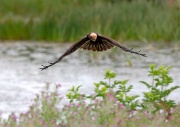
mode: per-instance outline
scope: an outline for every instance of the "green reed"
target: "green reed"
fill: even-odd
[[[120,41],[127,40],[144,40],[151,41],[155,40],[162,41],[175,41],[179,40],[180,36],[180,13],[177,5],[169,5],[165,3],[156,4],[143,0],[135,0],[131,2],[120,0],[121,1],[113,0],[109,1],[97,0],[88,1],[84,0],[65,1],[61,0],[56,1],[44,0],[11,0],[7,1],[5,0],[1,0],[0,9],[0,40],[36,40],[57,41],[61,42],[74,41],[78,40],[87,34],[92,31],[111,37]]]

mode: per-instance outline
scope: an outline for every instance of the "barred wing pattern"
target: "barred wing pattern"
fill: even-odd
[[[107,51],[105,50],[110,49],[114,47],[114,45],[110,43],[106,40],[99,38],[98,37],[97,41],[93,42],[94,41],[90,41],[90,40],[83,44],[80,48],[87,50],[98,51]]]

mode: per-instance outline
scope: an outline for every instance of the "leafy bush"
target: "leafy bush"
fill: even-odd
[[[176,106],[175,101],[173,100],[167,100],[168,95],[174,91],[175,90],[179,88],[180,88],[180,86],[174,86],[170,87],[171,83],[173,82],[173,78],[168,75],[171,67],[168,67],[162,66],[157,69],[156,70],[156,65],[150,65],[150,68],[149,75],[147,75],[152,77],[152,83],[150,84],[144,81],[140,81],[149,89],[149,92],[144,92],[144,97],[142,105],[143,108],[147,109],[151,106],[153,106],[149,109],[153,111],[151,112],[156,112],[158,110],[163,109],[167,111],[169,113],[171,108]]]
[[[114,80],[116,75],[113,71],[109,70],[106,71],[105,76],[106,81],[102,81],[93,84],[95,85],[94,93],[90,95],[80,93],[79,90],[82,86],[75,87],[73,86],[66,95],[69,101],[68,103],[64,104],[62,101],[64,100],[63,96],[59,94],[59,90],[61,87],[61,85],[50,85],[48,82],[45,88],[41,93],[42,94],[36,96],[33,103],[27,112],[22,113],[18,116],[14,113],[11,114],[7,120],[0,119],[0,125],[7,127],[69,127],[73,126],[74,127],[92,127],[100,127],[98,126],[107,127],[112,126],[117,127],[121,126],[126,127],[152,127],[156,126],[163,127],[180,126],[179,120],[180,114],[180,104],[176,105],[174,101],[167,99],[168,95],[180,87],[178,86],[169,87],[173,80],[168,74],[169,74],[170,67],[161,66],[157,69],[155,65],[151,65],[150,68],[149,74],[152,78],[152,83],[150,84],[144,81],[140,81],[149,89],[149,92],[144,92],[144,96],[143,100],[138,100],[138,95],[129,96],[131,95],[127,94],[132,90],[133,86],[128,84],[127,86],[128,80],[118,81],[120,80]]]

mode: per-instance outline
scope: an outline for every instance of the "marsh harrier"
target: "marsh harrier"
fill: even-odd
[[[133,53],[139,55],[146,57],[146,54],[143,54],[139,52],[141,51],[135,52],[137,51],[133,51],[133,47],[132,49],[130,49],[114,40],[110,38],[100,35],[96,33],[92,32],[93,33],[90,33],[79,41],[71,46],[67,51],[58,58],[55,62],[49,63],[50,64],[46,66],[42,65],[42,68],[39,69],[44,70],[51,66],[52,66],[57,63],[61,61],[64,57],[74,52],[79,48],[87,50],[98,51],[105,51],[114,47],[115,46],[116,46],[127,52]]]

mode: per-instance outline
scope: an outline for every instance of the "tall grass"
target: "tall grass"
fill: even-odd
[[[134,0],[130,2],[123,0],[118,1],[118,0],[105,1],[101,0],[93,0],[89,1],[83,0],[69,0],[65,1],[61,0],[56,0],[52,1],[48,0],[1,0],[0,9],[0,40],[37,40],[58,41],[62,42],[71,41],[75,41],[84,36],[88,33],[92,31],[109,36],[120,41],[125,40],[148,40],[171,41],[175,41],[179,40],[180,36],[180,12],[177,5],[170,6],[164,2],[159,4],[154,4],[150,2],[143,0]]]

